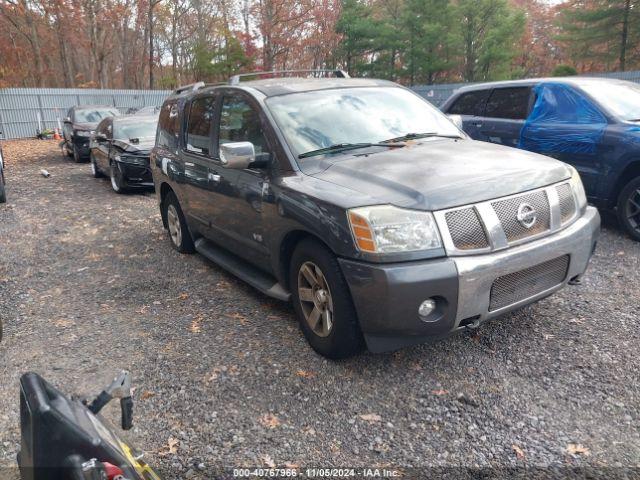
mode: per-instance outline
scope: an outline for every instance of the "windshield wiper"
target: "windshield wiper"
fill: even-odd
[[[389,139],[383,141],[383,143],[390,142],[394,142],[424,138],[433,137],[438,137],[459,139],[462,138],[460,135],[441,134],[437,132],[426,132],[422,133],[408,133],[402,136]]]
[[[299,159],[305,158],[325,153],[338,152],[368,147],[377,146],[392,148],[397,148],[404,147],[406,144],[399,144],[390,142],[378,143],[345,143],[335,144],[330,146],[302,153],[298,155]]]

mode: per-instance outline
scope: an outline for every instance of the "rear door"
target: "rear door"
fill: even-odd
[[[95,147],[93,150],[94,158],[99,169],[103,172],[108,173],[109,171],[109,158],[110,148],[113,137],[113,122],[112,118],[106,118],[96,127],[96,135],[101,134],[105,136],[106,140],[96,141],[94,143]]]
[[[493,89],[487,100],[483,116],[478,127],[482,140],[511,147],[517,147],[520,139],[520,133],[530,110],[532,103],[532,90],[530,86],[519,86],[517,87],[505,87]]]
[[[181,154],[184,170],[184,179],[186,203],[186,214],[189,218],[189,223],[194,225],[195,229],[206,236],[211,237],[210,226],[211,204],[215,204],[218,200],[215,190],[215,185],[210,180],[210,169],[214,157],[212,132],[216,113],[216,95],[211,92],[194,97],[185,108],[186,122],[184,138],[184,147]]]
[[[476,140],[488,140],[481,137],[480,128],[482,125],[482,120],[481,116],[484,110],[485,105],[491,91],[489,88],[484,90],[478,90],[462,93],[446,111],[447,114],[456,115],[460,115],[463,123],[463,130],[472,138]]]

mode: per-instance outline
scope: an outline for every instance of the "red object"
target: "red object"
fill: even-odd
[[[119,476],[123,476],[124,473],[123,470],[118,467],[107,462],[102,462],[108,478],[109,480],[113,480],[115,477]]]

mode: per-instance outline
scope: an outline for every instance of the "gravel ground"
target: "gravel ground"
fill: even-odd
[[[392,467],[411,473],[411,467],[558,467],[591,467],[608,478],[622,475],[621,467],[634,469],[629,475],[640,475],[640,382],[639,355],[640,248],[612,224],[605,226],[596,256],[584,281],[515,314],[487,323],[478,331],[386,355],[364,354],[348,361],[330,362],[315,354],[300,335],[291,307],[263,296],[197,255],[183,256],[170,249],[152,193],[115,195],[106,180],[91,179],[88,164],[77,165],[61,157],[54,142],[5,142],[9,203],[0,207],[0,315],[6,326],[0,351],[0,465],[12,466],[19,446],[18,380],[21,373],[34,370],[69,393],[96,394],[120,367],[132,370],[136,387],[135,428],[126,436],[146,452],[146,460],[168,478],[210,477],[215,469],[243,466]],[[109,406],[105,415],[117,422],[118,406]],[[39,175],[42,167],[51,173],[50,179]]]

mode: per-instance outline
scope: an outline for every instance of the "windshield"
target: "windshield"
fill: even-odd
[[[426,132],[450,136],[461,136],[460,131],[448,118],[425,100],[404,89],[396,87],[369,87],[314,91],[271,97],[266,102],[289,145],[296,156],[306,152],[341,144],[364,143],[376,143],[404,136],[410,133],[422,133]]]
[[[629,120],[640,121],[640,86],[631,84],[601,83],[603,84],[582,84],[581,88],[616,116],[623,120]]]
[[[93,109],[89,110],[75,110],[75,122],[82,123],[98,123],[103,119],[109,117],[118,115],[119,112],[115,109]]]
[[[132,139],[144,139],[155,138],[156,133],[157,121],[157,117],[152,117],[148,119],[138,119],[134,122],[128,120],[126,123],[116,122],[114,132],[114,138],[118,140],[123,140],[128,141]]]

